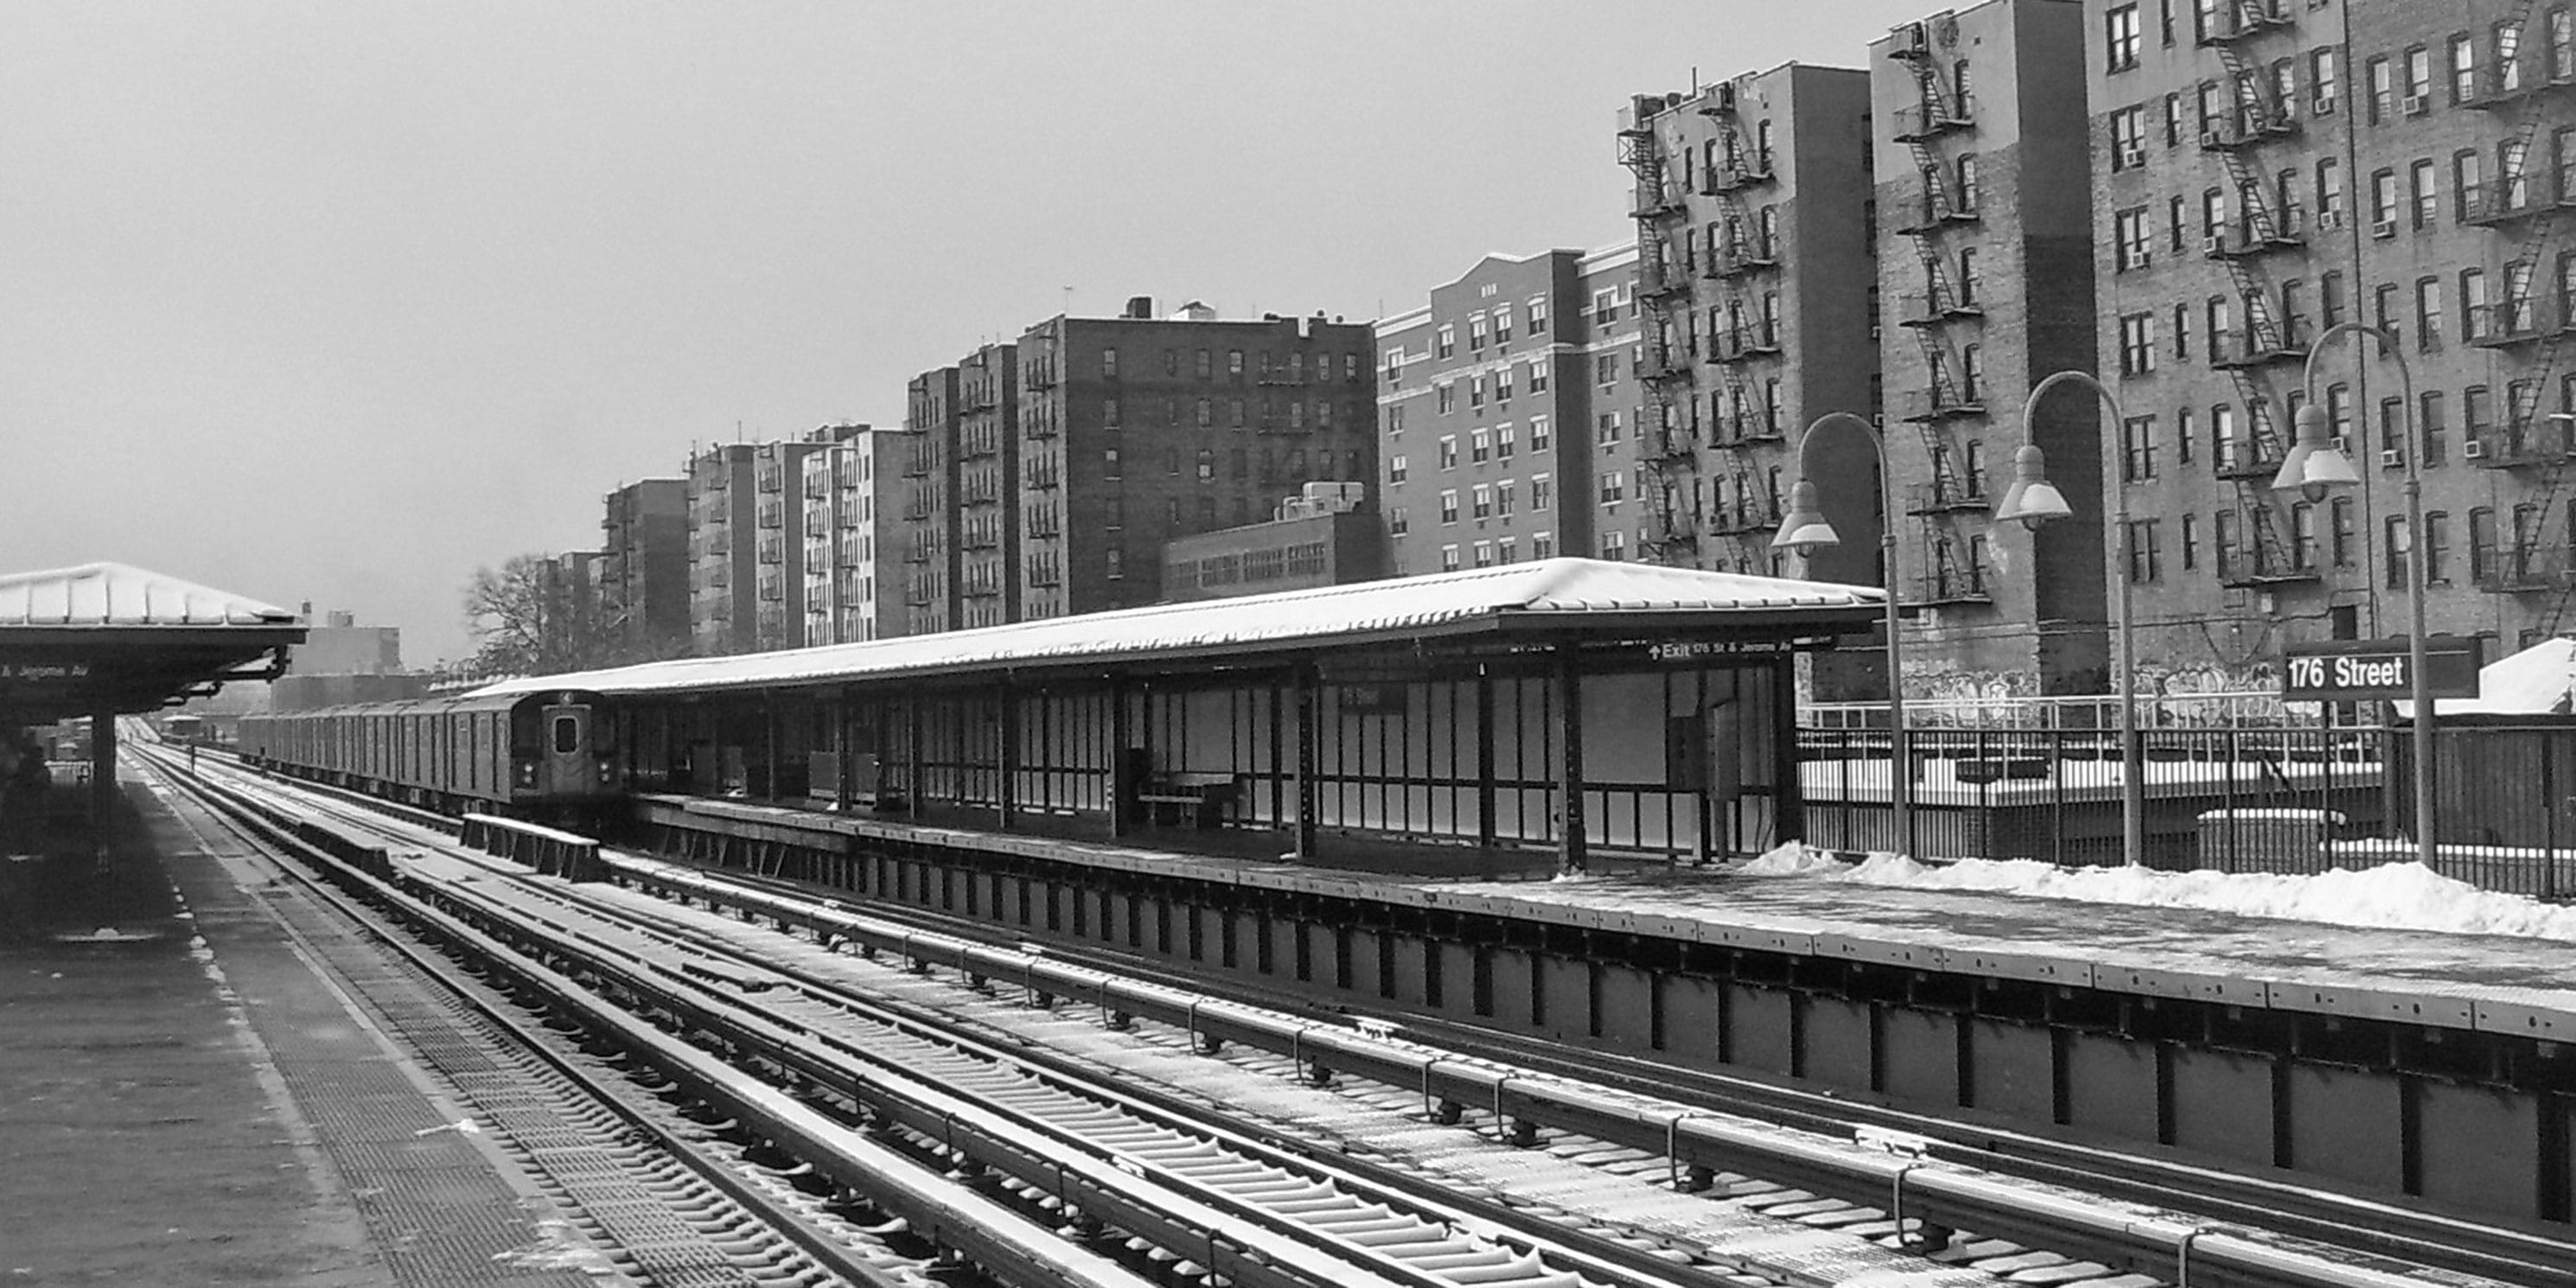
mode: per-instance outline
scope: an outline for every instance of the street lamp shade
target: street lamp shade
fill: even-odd
[[[1770,544],[1775,549],[1791,550],[1803,553],[1840,544],[1838,535],[1821,512],[1817,490],[1812,483],[1801,478],[1790,489],[1788,512],[1784,515],[1780,529]]]
[[[2324,410],[2312,403],[2300,407],[2296,417],[2296,442],[2272,483],[2275,491],[2298,492],[2311,502],[2322,500],[2330,489],[2359,485],[2360,479],[2351,462],[2329,439]]]
[[[2043,451],[2035,445],[2027,443],[2014,453],[2014,478],[1998,502],[1993,518],[1999,522],[2017,521],[2034,530],[2047,521],[2070,516],[2074,511],[2061,493],[2047,478]]]

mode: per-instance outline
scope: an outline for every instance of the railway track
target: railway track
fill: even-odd
[[[496,962],[509,950],[542,963],[512,968],[523,985],[543,984],[557,1005],[638,1052],[776,1147],[846,1184],[887,1168],[886,1152],[933,1165],[931,1187],[980,1191],[1016,1213],[1022,1240],[1049,1237],[1080,1253],[1114,1231],[1125,1271],[1251,1285],[1494,1285],[1563,1288],[1662,1281],[1662,1264],[1619,1249],[1605,1261],[1542,1222],[1518,1231],[1207,1121],[1129,1097],[1105,1080],[1032,1065],[982,1043],[874,1011],[860,997],[748,961],[711,954],[649,916],[601,908],[596,898],[426,850],[400,850],[398,881],[438,906],[416,916]],[[873,1158],[785,1119],[781,1101],[835,1110],[846,1134],[886,1141]],[[409,847],[423,838],[344,815],[327,823],[362,854],[370,844]],[[985,1247],[959,1250],[1010,1281],[1062,1282],[1067,1266],[1031,1269]],[[672,1032],[686,1033],[702,1053],[689,1060],[668,1049]],[[272,796],[244,807],[280,816],[298,806]],[[714,1068],[704,1049],[765,1078]],[[1096,1266],[1078,1282],[1118,1282]]]
[[[1547,1049],[1488,1046],[1481,1060],[1214,1000],[1191,990],[1121,979],[1138,964],[1121,960],[1096,968],[857,914],[810,892],[622,856],[610,865],[618,880],[927,968],[935,963],[952,977],[952,992],[1015,984],[1022,999],[1081,1000],[1115,1022],[1141,1017],[1169,1024],[1185,1049],[1202,1051],[1234,1042],[1254,1049],[1239,1058],[1310,1078],[1326,1069],[1377,1080],[1389,1111],[1454,1123],[1478,1117],[1502,1140],[1590,1154],[1630,1176],[1656,1173],[1674,1189],[1714,1188],[1743,1210],[1880,1240],[1932,1283],[1948,1271],[1982,1283],[2013,1272],[2044,1282],[2310,1284],[2460,1283],[2475,1271],[2437,1270],[2376,1253],[2367,1241],[2339,1249],[2264,1232],[2269,1223],[2191,1214],[2061,1186],[2004,1185],[1945,1156],[1959,1146],[1882,1127],[1863,1134],[1878,1147],[1853,1149],[1848,1124],[1825,1124],[1844,1138],[1824,1145],[1642,1093],[1673,1090],[1673,1070],[1642,1065],[1623,1076],[1660,1085],[1583,1088],[1533,1071],[1554,1060],[1564,1075],[1587,1073]],[[1630,1282],[1672,1266],[1798,1280],[1799,1265],[1690,1255],[1688,1238],[1662,1237],[1653,1222],[1631,1223],[1590,1253],[1564,1253],[1560,1270],[1507,1253],[1446,1249],[1478,1266],[1517,1266],[1511,1273],[1583,1275],[1586,1255],[1598,1282]],[[772,1016],[816,1026],[807,1006],[847,1010],[849,1000],[810,997],[782,1010],[782,981],[750,988],[737,973],[732,988],[761,996]],[[2479,1265],[2508,1267],[2495,1282],[2557,1283],[2562,1266],[2481,1255]],[[829,1086],[827,1072],[779,1060],[777,1071],[813,1090]],[[1229,1272],[1222,1253],[1166,1251],[1197,1271]],[[1167,1142],[1173,1167],[1187,1174],[1206,1145]],[[1245,1164],[1222,1151],[1205,1162],[1219,1176]],[[2118,1178],[2060,1164],[2059,1180]],[[1573,1219],[1561,1208],[1539,1218],[1542,1224]],[[1900,1250],[1908,1242],[1934,1256],[1917,1258]],[[921,1014],[910,1014],[882,1022],[921,1024]],[[1895,1262],[1867,1268],[1904,1274]],[[719,972],[745,969],[739,955]],[[897,1064],[930,1059],[916,1051]]]

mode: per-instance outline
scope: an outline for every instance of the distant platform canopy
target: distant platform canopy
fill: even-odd
[[[289,610],[115,562],[0,575],[0,723],[32,724],[108,711],[134,714],[213,692],[227,681],[272,679],[283,672],[288,648],[306,639],[307,627]]]

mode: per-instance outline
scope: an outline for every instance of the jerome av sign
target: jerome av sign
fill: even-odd
[[[2345,701],[2375,699],[2407,699],[2413,697],[2407,641],[2402,638],[2360,641],[2330,641],[2289,645],[2284,660],[2283,699],[2297,701]],[[2482,641],[2476,638],[2436,637],[2427,640],[2426,696],[2437,698],[2467,698],[2479,696],[2478,673],[2483,661]]]

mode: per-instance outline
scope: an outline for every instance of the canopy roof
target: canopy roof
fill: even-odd
[[[2480,668],[2478,698],[2434,699],[2436,722],[2454,717],[2481,716],[2568,715],[2576,704],[2576,640],[2551,637]],[[2399,719],[2413,719],[2414,702],[2401,699],[2394,704]]]
[[[151,710],[176,699],[212,691],[227,679],[271,679],[282,666],[285,648],[306,638],[306,626],[282,608],[123,564],[93,563],[68,568],[0,575],[0,722],[34,723],[109,710],[124,712]]]
[[[1183,604],[1169,604],[901,638],[729,657],[683,659],[574,674],[506,679],[477,692],[495,694],[555,688],[614,694],[772,686],[1009,668],[1284,653],[1478,634],[1568,638],[1614,631],[1663,637],[1767,641],[1781,646],[1865,629],[1884,612],[1884,592],[1875,588],[1562,557],[1532,563]]]

